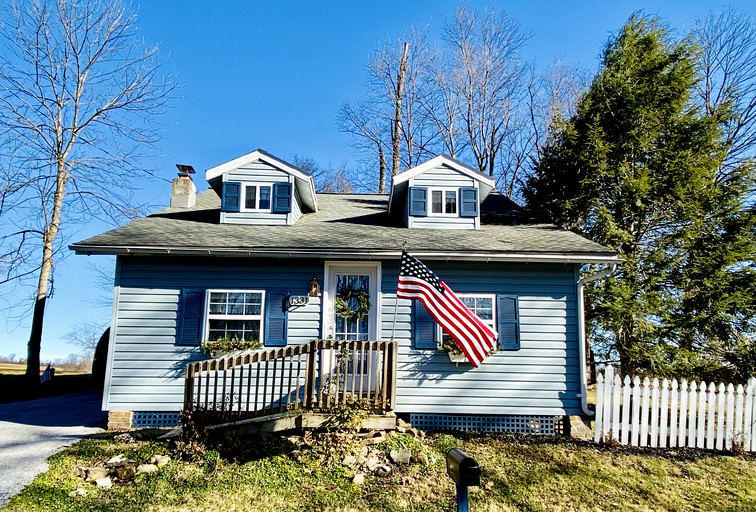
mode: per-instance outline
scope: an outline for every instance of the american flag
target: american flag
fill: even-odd
[[[471,364],[477,368],[493,347],[498,334],[467,308],[451,289],[421,262],[403,250],[397,290],[397,298],[416,299],[421,301],[430,315],[455,341]]]

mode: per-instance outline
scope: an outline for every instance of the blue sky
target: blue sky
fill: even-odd
[[[152,0],[139,6],[139,30],[146,43],[160,45],[165,72],[175,75],[181,85],[167,115],[161,119],[166,131],[156,156],[145,163],[166,180],[139,184],[141,197],[158,207],[168,205],[170,180],[176,173],[175,163],[192,164],[198,172],[198,188],[204,188],[203,171],[260,147],[288,161],[297,156],[311,158],[324,165],[355,167],[358,159],[346,135],[339,132],[336,122],[338,109],[347,100],[359,100],[365,92],[366,68],[373,50],[389,39],[396,39],[411,25],[420,27],[430,23],[430,36],[437,37],[445,21],[451,17],[459,1],[354,1],[189,1],[175,2]],[[534,35],[525,49],[525,58],[544,67],[560,58],[595,70],[604,43],[638,8],[661,17],[672,27],[685,33],[696,17],[729,5],[756,17],[756,3],[752,0],[717,2],[692,0],[661,2],[596,1],[553,1],[467,2],[473,8],[493,7],[504,10]],[[68,256],[56,266],[55,294],[48,304],[42,347],[42,360],[61,357],[76,350],[60,338],[79,321],[109,321],[110,311],[92,306],[90,299],[102,291],[87,263],[109,264],[109,257]],[[24,311],[0,309],[0,355],[25,355],[30,320]],[[91,223],[70,236],[73,242],[108,229],[105,224]]]

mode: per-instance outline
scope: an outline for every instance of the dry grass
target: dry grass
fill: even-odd
[[[218,459],[217,452],[208,451],[203,462],[182,462],[175,453],[173,462],[154,474],[139,475],[134,482],[101,491],[73,476],[75,465],[89,465],[120,453],[141,463],[154,453],[165,453],[171,449],[164,444],[144,440],[125,444],[106,439],[85,441],[52,458],[49,473],[42,475],[9,503],[8,510],[113,511],[273,510],[278,511],[329,510],[454,511],[454,486],[445,471],[445,452],[452,447],[461,447],[482,465],[482,487],[470,489],[471,511],[543,511],[576,510],[605,511],[634,510],[683,511],[696,510],[719,511],[756,510],[756,464],[749,458],[687,450],[646,450],[598,447],[592,444],[565,439],[506,436],[476,436],[441,434],[432,436],[421,446],[407,434],[378,445],[387,452],[401,443],[430,455],[431,464],[395,467],[391,477],[368,476],[364,486],[351,484],[352,471],[340,462],[351,446],[334,444],[327,450],[316,444],[291,457],[292,446],[279,436],[250,439],[234,460]],[[86,490],[83,496],[70,496],[78,487]]]

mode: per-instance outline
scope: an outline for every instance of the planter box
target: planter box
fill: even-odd
[[[456,353],[448,352],[447,350],[447,355],[449,358],[449,360],[457,365],[461,364],[459,363],[466,364],[470,364],[466,356],[462,353]]]

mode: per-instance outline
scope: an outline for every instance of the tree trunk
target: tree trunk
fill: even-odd
[[[392,135],[392,175],[396,175],[399,173],[400,159],[400,136],[402,121],[402,101],[404,86],[404,80],[406,72],[409,47],[407,42],[405,42],[403,51],[397,76],[397,81],[395,95],[395,112]]]
[[[379,162],[379,188],[378,193],[383,194],[385,190],[386,172],[386,162],[384,152],[379,142],[378,146]]]
[[[56,189],[54,195],[51,220],[43,235],[43,254],[34,309],[28,349],[26,375],[27,379],[32,385],[39,384],[39,374],[41,345],[45,308],[50,280],[52,275],[53,265],[54,242],[59,230],[64,196],[68,174],[66,168],[65,155],[58,158],[56,174]]]

